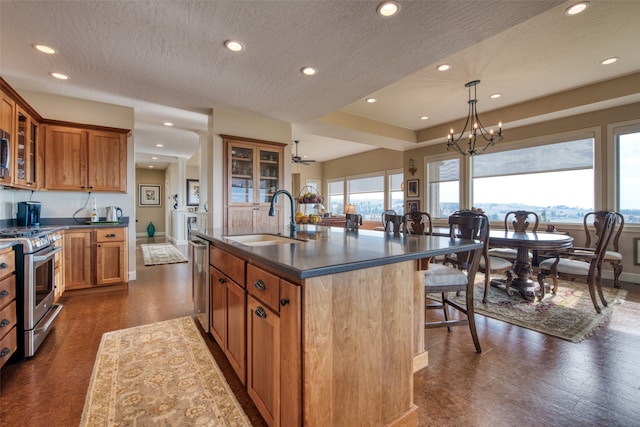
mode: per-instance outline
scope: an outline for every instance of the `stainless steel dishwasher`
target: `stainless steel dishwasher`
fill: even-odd
[[[191,234],[189,242],[192,264],[192,296],[193,300],[195,317],[205,331],[209,334],[209,276],[208,272],[209,268],[209,243]]]

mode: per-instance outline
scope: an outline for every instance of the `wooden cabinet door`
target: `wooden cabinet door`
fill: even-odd
[[[88,144],[87,177],[89,189],[93,191],[113,191],[126,192],[126,187],[127,144],[124,134],[115,132],[97,131],[89,131],[88,136]]]
[[[232,281],[228,281],[226,285],[227,318],[226,323],[227,327],[225,344],[224,349],[229,362],[243,384],[246,384],[245,366],[246,352],[246,290]]]
[[[119,241],[111,242],[96,242],[96,285],[101,286],[122,283],[126,282],[125,277],[127,273],[125,270],[125,242]]]
[[[269,426],[280,426],[280,332],[279,317],[251,295],[248,299],[247,314],[247,391],[261,414]]]
[[[64,263],[65,285],[66,290],[90,288],[92,285],[91,262],[91,230],[81,230],[79,231],[66,231],[64,237]]]
[[[280,359],[281,373],[280,384],[281,414],[280,421],[282,426],[302,426],[302,360],[301,305],[301,287],[280,278]]]
[[[8,168],[0,170],[0,183],[4,184],[8,184],[12,182],[14,165],[13,159],[15,158],[15,141],[17,140],[14,129],[15,111],[15,102],[8,96],[4,92],[0,91],[0,130],[1,130],[9,134],[10,145],[9,148],[9,161]]]
[[[226,321],[227,317],[226,310],[226,283],[229,279],[214,267],[210,266],[210,332],[219,345],[224,349],[226,333]]]
[[[45,188],[51,190],[73,190],[88,189],[86,169],[87,151],[87,131],[77,128],[47,125],[45,133]]]

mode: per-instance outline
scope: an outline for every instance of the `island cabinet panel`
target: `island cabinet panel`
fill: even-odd
[[[269,426],[280,426],[280,371],[281,367],[280,358],[280,320],[278,315],[268,308],[265,304],[250,296],[248,299],[247,316],[247,391],[261,414]]]
[[[417,408],[413,403],[413,359],[412,342],[414,261],[399,263],[307,279],[302,284],[303,366],[304,426],[344,425],[365,425],[372,426],[395,425],[417,425]]]
[[[210,332],[223,350],[228,360],[242,383],[246,384],[246,315],[247,305],[245,285],[245,261],[218,248],[211,246],[210,254]]]

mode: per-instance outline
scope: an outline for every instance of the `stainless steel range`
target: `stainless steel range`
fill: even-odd
[[[59,239],[59,235],[52,235],[53,232],[61,229],[60,227],[52,228],[37,228],[20,227],[0,230],[0,239],[15,240],[22,244],[22,256],[19,256],[20,251],[16,251],[16,267],[21,273],[23,283],[18,283],[18,291],[23,309],[23,317],[22,328],[24,332],[24,357],[32,357],[51,329],[56,318],[63,306],[54,302],[55,277],[54,272],[54,255],[63,248],[54,246],[55,240]]]

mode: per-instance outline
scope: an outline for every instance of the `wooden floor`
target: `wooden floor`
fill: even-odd
[[[478,330],[484,352],[476,355],[467,327],[426,331],[429,366],[416,374],[414,380],[414,400],[419,409],[420,426],[566,426],[575,425],[640,426],[640,285],[624,285],[630,292],[624,304],[617,308],[612,318],[589,339],[577,345],[477,315]],[[53,330],[35,356],[29,360],[6,366],[2,371],[2,388],[0,396],[0,426],[78,426],[90,377],[101,336],[105,332],[192,314],[190,263],[145,267],[138,248],[137,278],[126,290],[80,295],[65,295],[62,300],[64,307]],[[208,344],[243,407],[256,427],[264,424],[215,343],[208,338]],[[154,242],[154,239],[141,239],[138,243]],[[182,252],[187,256],[187,246],[181,246]],[[162,243],[163,239],[155,237],[155,242]]]

